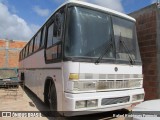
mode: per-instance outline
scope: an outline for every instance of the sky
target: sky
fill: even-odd
[[[55,10],[59,6],[67,0],[0,0],[0,39],[17,40],[19,40],[28,41],[45,22],[49,17]],[[158,0],[82,0],[84,1],[95,4],[103,6],[126,14],[133,12],[151,4],[156,2]]]

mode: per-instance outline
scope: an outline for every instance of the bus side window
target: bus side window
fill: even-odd
[[[24,47],[21,51],[21,61],[23,58],[23,51]]]
[[[41,40],[40,47],[41,49],[44,45],[45,39],[46,27],[47,26],[45,26],[42,31]]]
[[[19,61],[22,60],[22,50],[19,55]]]
[[[59,40],[61,40],[62,36],[63,27],[64,17],[64,12],[65,11],[61,10],[57,13],[56,13],[54,21],[54,28],[53,33],[54,37],[55,37]]]
[[[40,45],[41,35],[41,31],[39,31],[35,38],[34,48],[34,52],[38,50]]]
[[[25,54],[26,58],[28,55],[28,51],[29,45],[27,43]]]
[[[25,58],[25,56],[26,46],[23,51],[23,58]]]
[[[29,56],[33,51],[33,39],[32,39],[29,44]]]
[[[26,54],[27,48],[26,46],[25,49],[24,58],[26,58]]]
[[[55,14],[53,19],[53,23],[51,24],[50,25],[47,30],[48,30],[47,39],[47,43],[46,56],[46,60],[50,61],[53,60],[60,59],[61,57],[61,48],[62,44],[61,46],[62,34],[63,28],[64,14],[64,10],[62,10],[64,9],[60,10]]]

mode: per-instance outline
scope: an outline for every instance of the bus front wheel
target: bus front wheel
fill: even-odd
[[[57,110],[57,98],[56,91],[54,83],[51,85],[51,86],[49,94],[50,94],[49,97],[49,103],[51,112],[56,112]]]

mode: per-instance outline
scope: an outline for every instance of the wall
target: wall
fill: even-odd
[[[26,45],[26,42],[22,41],[6,40],[2,40],[4,39],[0,40],[0,68],[13,67],[18,67],[19,53],[22,48]]]
[[[157,25],[158,27],[157,19],[158,21],[157,17],[158,11],[156,3],[151,5],[146,7],[130,14],[128,14],[136,19],[137,34],[140,48],[140,50],[142,59],[143,67],[144,80],[145,98],[146,100],[155,99],[159,98],[159,92],[158,90],[159,88],[158,83],[159,85],[158,72],[159,67],[158,66],[157,51],[160,46],[158,46],[157,42],[158,38],[157,34],[158,32]]]

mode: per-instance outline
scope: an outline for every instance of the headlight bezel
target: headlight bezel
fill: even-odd
[[[98,107],[98,99],[92,99],[90,100],[81,100],[75,101],[75,109],[80,109],[89,108],[93,108]],[[82,103],[82,104],[81,105],[81,103]]]
[[[144,94],[135,94],[137,95],[132,95],[132,100],[133,102],[141,100],[145,99],[144,98]]]
[[[96,90],[97,84],[96,86],[96,81],[74,81],[73,86],[73,91],[92,91]],[[88,85],[88,89],[87,87]]]

